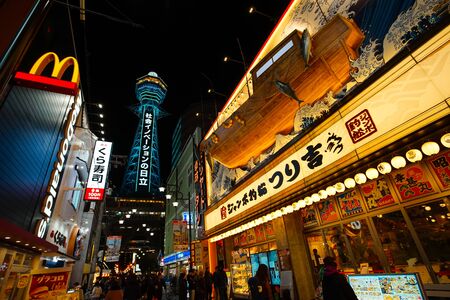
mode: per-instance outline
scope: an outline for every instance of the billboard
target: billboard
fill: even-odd
[[[115,262],[119,261],[120,254],[121,240],[121,236],[108,236],[107,238],[106,245],[105,262]]]
[[[112,144],[111,142],[100,141],[96,141],[95,147],[92,160],[86,189],[84,197],[84,201],[101,201],[104,199],[106,180],[107,182],[107,174],[110,156],[111,152]]]
[[[188,249],[187,222],[183,220],[173,220],[173,242],[174,252],[179,252],[184,251]]]
[[[55,300],[62,296],[66,294],[68,280],[69,278],[69,272],[60,272],[58,273],[38,274],[32,275],[32,277],[29,292],[29,299],[53,299]]]
[[[419,300],[426,299],[419,277],[416,273],[409,273],[405,274],[364,274],[366,275],[354,274],[348,275],[348,280],[359,300],[393,300],[397,299],[414,300]]]
[[[149,192],[151,187],[151,178],[152,172],[151,168],[152,164],[152,159],[151,152],[152,154],[153,136],[153,127],[155,123],[153,120],[154,116],[153,108],[149,106],[144,106],[144,111],[142,121],[141,141],[139,153],[139,159],[137,177],[137,182],[136,191],[143,192]]]

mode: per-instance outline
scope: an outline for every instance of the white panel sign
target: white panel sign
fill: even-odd
[[[89,174],[88,182],[84,197],[84,200],[89,201],[102,201],[104,197],[105,187],[107,179],[107,174],[110,156],[111,152],[112,144],[111,142],[100,141],[96,141],[93,157]]]

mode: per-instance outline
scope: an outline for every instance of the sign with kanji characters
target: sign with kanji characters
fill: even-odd
[[[346,122],[346,127],[352,139],[353,143],[356,143],[369,136],[377,131],[375,124],[372,119],[368,110],[366,108],[355,116]]]
[[[383,135],[392,136],[392,129],[396,128],[417,117],[443,101],[441,97],[428,97],[426,102],[417,98],[413,105],[405,106],[403,102],[397,100],[400,95],[399,91],[402,85],[408,86],[409,79],[405,73],[395,81],[384,86],[373,93],[357,96],[365,99],[354,102],[360,104],[353,109],[349,108],[344,109],[330,122],[324,123],[322,129],[312,136],[302,138],[303,143],[297,143],[293,153],[281,160],[269,165],[265,166],[263,174],[256,176],[248,176],[237,186],[236,190],[231,191],[219,205],[205,214],[205,231],[210,230],[219,226],[230,219],[236,220],[247,210],[257,205],[263,206],[280,194],[305,179],[338,161],[353,151],[357,150]],[[425,95],[435,92],[429,84],[420,91]],[[409,88],[405,91],[409,96]],[[378,146],[372,147],[376,151]],[[409,133],[405,131],[405,135]]]
[[[112,144],[111,142],[100,141],[96,141],[93,156],[89,173],[88,181],[84,197],[84,201],[101,201],[104,199],[106,182],[107,182],[107,176]]]
[[[59,273],[38,274],[32,275],[32,277],[29,292],[29,299],[39,299],[56,300],[60,296],[66,295],[66,291],[69,277],[69,272],[57,272]]]
[[[402,200],[409,200],[416,197],[436,192],[435,191],[430,181],[423,168],[420,164],[413,164],[402,169],[394,171],[390,175],[393,179],[396,187],[400,194]]]
[[[362,202],[359,195],[355,189],[352,189],[347,192],[337,195],[336,198],[338,202],[340,209],[342,217],[346,217],[362,213],[363,212],[362,203]]]
[[[318,203],[317,202],[317,206],[322,222],[325,223],[336,221],[339,219],[338,214],[337,212],[332,198],[328,198],[324,200]]]
[[[152,106],[144,106],[144,111],[142,121],[141,141],[139,153],[138,169],[136,181],[136,191],[145,192],[150,192],[151,187],[152,159],[153,134],[154,130],[153,127],[156,123],[154,121],[154,114]]]
[[[194,176],[195,198],[195,204],[196,226],[198,227],[204,225],[204,221],[203,214],[206,209],[207,200],[206,185],[205,159],[205,155],[203,151],[199,151],[198,147],[195,147],[194,152]]]
[[[443,189],[447,189],[450,188],[450,150],[435,156],[431,156],[433,157],[429,159],[429,162],[434,173],[438,179]]]
[[[386,181],[383,177],[380,177],[375,180],[370,181],[367,183],[361,185],[360,188],[363,197],[368,209],[371,210],[376,209],[394,204],[395,202],[394,198],[391,193]]]
[[[177,252],[184,251],[188,249],[188,239],[187,222],[183,220],[174,220],[172,221],[173,231],[173,243],[174,251]]]

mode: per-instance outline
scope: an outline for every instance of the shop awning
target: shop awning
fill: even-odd
[[[40,252],[58,252],[58,247],[50,243],[45,240],[40,238],[20,227],[0,217],[0,241],[19,247],[28,249],[33,251]]]

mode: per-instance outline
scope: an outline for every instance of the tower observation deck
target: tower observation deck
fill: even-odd
[[[165,98],[167,90],[167,86],[161,78],[154,72],[151,72],[146,75],[137,79],[136,84],[136,96],[140,103],[133,107],[133,111],[139,116],[139,121],[132,146],[124,176],[121,189],[121,194],[125,196],[130,195],[143,195],[151,193],[157,193],[160,185],[160,168],[157,123],[158,119],[166,115],[166,114],[160,107]]]

